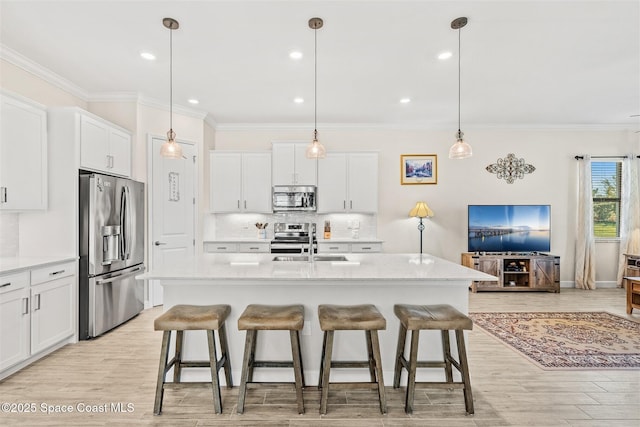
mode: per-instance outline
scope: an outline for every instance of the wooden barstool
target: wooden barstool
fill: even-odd
[[[397,348],[393,388],[399,388],[402,368],[406,369],[408,373],[407,389],[405,399],[405,412],[409,414],[413,412],[413,401],[416,384],[433,388],[463,388],[466,412],[470,415],[474,413],[473,401],[463,330],[472,330],[473,323],[471,319],[449,305],[418,305],[396,304],[393,311],[400,320],[400,327]],[[420,330],[441,330],[444,361],[418,361],[418,347]],[[442,382],[424,382],[416,383],[416,369],[424,367],[432,368],[437,367],[445,369],[446,381]],[[451,356],[449,336],[449,330],[455,330],[455,334],[458,353],[458,362]],[[407,330],[412,330],[409,361],[405,359],[404,354]],[[452,366],[456,367],[462,378],[462,382],[453,382]]]
[[[294,373],[297,405],[299,414],[304,414],[303,388],[305,384],[300,345],[300,332],[303,328],[304,322],[304,305],[266,305],[250,304],[244,311],[238,320],[238,330],[247,330],[246,335],[242,373],[238,398],[237,413],[243,413],[247,388],[248,384],[264,384],[268,382],[253,382],[253,376],[254,368],[258,367],[281,368],[293,368]],[[290,334],[292,361],[255,360],[255,356],[258,330],[288,330]]]
[[[222,405],[218,373],[220,368],[224,366],[227,388],[231,388],[233,383],[228,348],[225,321],[231,311],[230,305],[211,305],[207,306],[185,305],[176,305],[157,318],[154,323],[154,329],[164,331],[163,335],[154,408],[154,415],[160,415],[162,408],[163,397],[165,388],[172,388],[194,386],[199,386],[203,384],[212,384],[214,407],[216,413],[222,413]],[[187,330],[205,330],[208,338],[209,361],[188,361],[182,360],[183,333]],[[211,382],[180,382],[182,368],[191,368],[194,367],[210,367],[211,375]],[[168,362],[171,331],[176,331],[175,354],[172,360]],[[220,344],[221,358],[217,359],[215,343],[215,331],[218,331],[218,337]],[[175,368],[173,383],[166,383],[166,374],[171,367]]]
[[[318,387],[322,389],[320,407],[320,414],[326,414],[329,389],[330,384],[337,388],[354,388],[366,386],[373,388],[377,388],[378,392],[381,413],[385,414],[387,410],[379,342],[378,337],[378,330],[386,330],[386,320],[373,304],[364,305],[318,305],[318,313],[320,326],[324,333],[319,380]],[[361,330],[365,331],[368,356],[368,361],[332,361],[334,330]],[[342,382],[330,383],[330,368],[358,368],[369,368],[371,382]]]

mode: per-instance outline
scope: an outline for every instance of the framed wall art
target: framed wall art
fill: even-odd
[[[437,184],[437,155],[433,154],[403,154],[401,157],[401,185],[433,184]]]

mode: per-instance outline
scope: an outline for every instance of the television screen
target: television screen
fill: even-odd
[[[550,251],[550,205],[468,205],[468,251],[473,252],[535,252]]]

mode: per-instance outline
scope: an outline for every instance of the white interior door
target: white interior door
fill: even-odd
[[[194,237],[195,215],[195,184],[195,147],[190,144],[180,143],[183,150],[183,159],[167,159],[160,156],[160,147],[166,140],[152,137],[152,170],[150,187],[151,199],[151,208],[149,212],[150,235],[151,269],[168,264],[178,264],[194,257],[195,242]],[[153,306],[162,304],[162,288],[157,281],[150,281],[150,301]]]

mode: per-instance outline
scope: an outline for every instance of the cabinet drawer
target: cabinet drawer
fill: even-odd
[[[238,245],[235,243],[225,243],[223,242],[219,243],[213,242],[209,242],[204,244],[204,251],[208,253],[221,253],[238,252]]]
[[[349,243],[318,243],[318,253],[345,253],[349,252]]]
[[[376,252],[381,252],[382,250],[382,245],[379,243],[352,243],[351,246],[351,251],[355,253]]]
[[[266,253],[270,252],[270,244],[265,242],[266,243],[238,243],[238,252],[247,253],[253,253],[251,252],[260,253]]]
[[[30,276],[28,270],[23,272],[3,275],[0,276],[0,294],[20,289],[25,287],[29,285]]]
[[[69,262],[71,263],[58,264],[40,268],[32,270],[31,275],[31,285],[35,285],[64,277],[71,276],[75,274],[75,262]]]

